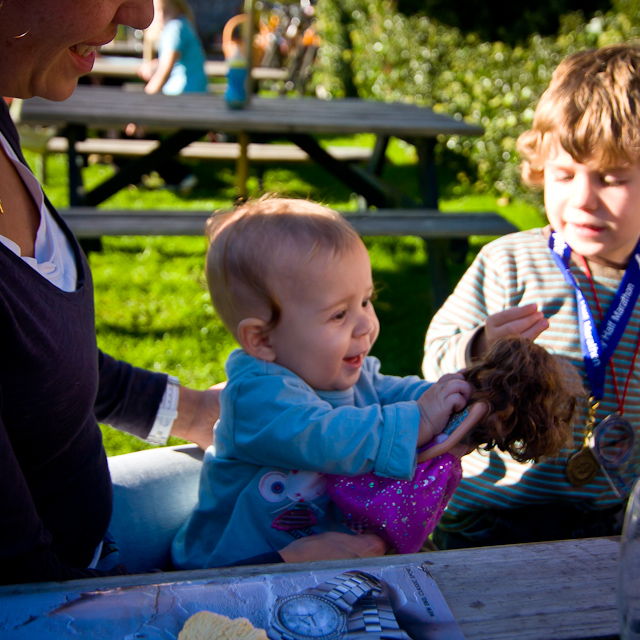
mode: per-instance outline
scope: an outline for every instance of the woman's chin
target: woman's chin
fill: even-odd
[[[53,101],[63,101],[69,98],[73,93],[78,83],[78,78],[76,77],[72,79],[61,80],[54,82],[50,82],[34,91],[30,97],[36,96]]]

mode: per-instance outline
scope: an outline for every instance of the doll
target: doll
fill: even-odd
[[[578,401],[586,396],[578,371],[565,359],[549,354],[544,348],[519,335],[498,340],[483,358],[462,372],[475,389],[466,410],[453,415],[444,431],[418,453],[418,465],[413,480],[399,480],[377,476],[371,473],[356,477],[328,476],[328,493],[344,514],[347,524],[355,530],[373,531],[388,541],[400,553],[418,552],[437,524],[451,496],[462,478],[460,457],[477,448],[490,450],[496,447],[520,462],[537,461],[543,457],[555,457],[571,439],[573,418]]]

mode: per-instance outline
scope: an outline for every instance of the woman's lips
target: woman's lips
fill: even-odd
[[[82,44],[78,44],[68,48],[73,57],[75,63],[78,68],[81,75],[88,73],[92,70],[95,61],[97,46],[91,46]]]

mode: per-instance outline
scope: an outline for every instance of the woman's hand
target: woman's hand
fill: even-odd
[[[219,395],[227,382],[221,382],[204,391],[199,391],[181,386],[178,407],[178,416],[171,431],[171,435],[196,443],[203,450],[213,443],[213,428],[220,415],[220,404]]]
[[[320,534],[305,537],[294,541],[278,553],[286,563],[341,559],[348,559],[383,556],[389,548],[388,544],[378,536],[374,534],[351,534],[339,532],[325,532]]]

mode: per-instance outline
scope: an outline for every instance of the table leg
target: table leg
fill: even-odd
[[[68,141],[68,173],[69,195],[69,205],[72,207],[81,205],[85,196],[81,170],[84,163],[82,156],[76,152],[75,143],[86,138],[86,127],[81,125],[68,125],[63,132]]]
[[[237,137],[240,148],[240,152],[236,164],[237,184],[238,198],[244,200],[248,197],[247,183],[249,172],[248,147],[249,143],[249,135],[244,132],[240,132]]]
[[[361,172],[356,171],[347,163],[335,159],[323,149],[313,137],[301,134],[287,134],[287,138],[307,153],[314,162],[322,167],[359,195],[363,196],[370,206],[383,207],[387,205],[388,198],[386,193],[375,176],[368,177]]]
[[[433,314],[441,307],[451,291],[448,279],[448,270],[447,259],[449,244],[448,239],[424,239],[427,249],[431,296],[431,305]],[[438,210],[438,189],[437,176],[434,155],[435,139],[423,139],[415,143],[418,155],[418,177],[423,203],[429,209]]]
[[[96,206],[130,184],[137,184],[142,176],[156,169],[168,160],[176,156],[184,147],[204,136],[207,131],[185,130],[180,130],[161,142],[157,148],[147,155],[126,164],[113,176],[86,194],[78,204],[86,206]],[[70,140],[69,151],[73,148]]]
[[[386,135],[378,135],[376,138],[375,146],[367,167],[371,173],[377,176],[381,176],[386,158],[386,152],[389,142],[390,136]]]

